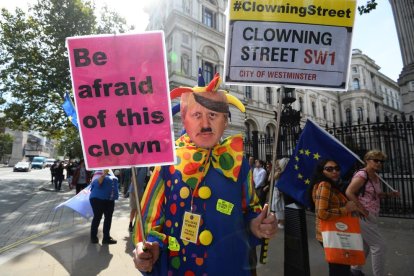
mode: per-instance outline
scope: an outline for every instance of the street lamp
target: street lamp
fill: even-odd
[[[310,275],[310,271],[306,222],[306,215],[304,207],[295,203],[291,197],[284,193],[283,195],[286,204],[285,211],[285,219],[284,262],[284,275],[293,275],[308,276]],[[280,134],[286,136],[290,133],[292,138],[296,136],[300,131],[300,120],[301,116],[300,111],[293,109],[292,103],[296,101],[294,88],[283,88],[282,105],[280,125],[284,130]],[[275,117],[277,120],[277,113],[275,110]],[[294,149],[294,144],[290,146]],[[290,140],[285,137],[286,141]],[[281,91],[280,87],[277,91]]]
[[[282,98],[282,105],[283,105],[281,113],[282,114],[281,121],[281,126],[288,126],[290,127],[299,125],[301,116],[300,111],[293,109],[292,104],[292,103],[296,101],[295,94],[295,89],[293,88],[284,88],[284,94]],[[278,112],[274,111],[275,115],[275,119],[277,119],[277,113]],[[280,92],[280,88],[279,87],[278,92]]]

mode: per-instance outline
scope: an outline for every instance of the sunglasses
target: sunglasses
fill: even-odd
[[[332,172],[335,171],[339,172],[340,171],[340,167],[338,166],[328,166],[324,167],[324,170],[328,172]]]
[[[375,162],[376,163],[380,163],[382,164],[386,161],[379,159],[369,159],[371,160]]]

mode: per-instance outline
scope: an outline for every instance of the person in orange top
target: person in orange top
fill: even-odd
[[[340,177],[340,166],[333,160],[322,160],[316,167],[310,188],[312,199],[311,201],[314,205],[316,221],[316,239],[322,244],[322,237],[320,227],[320,220],[326,220],[349,215],[355,211],[361,211],[353,201],[349,201],[340,190],[338,185],[338,181]],[[341,264],[329,263],[329,276],[350,276],[350,266]]]

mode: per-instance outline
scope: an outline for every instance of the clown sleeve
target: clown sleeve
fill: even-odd
[[[260,214],[262,208],[261,207],[258,196],[256,194],[253,182],[253,175],[251,170],[246,159],[244,159],[242,165],[242,169],[241,176],[243,180],[243,193],[242,206],[246,217],[249,222]]]
[[[242,205],[244,213],[245,221],[245,227],[249,234],[249,243],[250,247],[254,247],[260,244],[260,239],[253,235],[250,231],[250,224],[251,220],[257,217],[260,213],[262,209],[257,195],[254,188],[252,171],[250,170],[250,166],[248,165],[248,161],[245,159],[243,160],[241,177],[243,177],[243,194]]]
[[[152,242],[157,241],[162,249],[162,247],[166,236],[162,233],[162,227],[165,219],[164,216],[164,209],[163,205],[165,197],[164,190],[164,180],[162,177],[162,167],[156,166],[144,192],[141,202],[142,221],[144,233],[142,233],[140,227],[137,227],[138,223],[135,223],[133,239],[134,244],[143,241],[145,236],[147,241]],[[135,222],[141,220],[137,214]]]

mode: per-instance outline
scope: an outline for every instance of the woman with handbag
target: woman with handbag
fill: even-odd
[[[332,160],[322,160],[316,167],[310,188],[311,198],[311,203],[313,203],[316,217],[316,238],[323,246],[323,241],[321,231],[321,221],[326,220],[332,220],[341,217],[350,216],[353,211],[360,211],[355,202],[349,201],[340,190],[338,182],[340,178],[340,167],[336,161]],[[334,263],[329,263],[329,276],[350,276],[350,265]]]
[[[380,233],[378,225],[378,219],[380,208],[380,198],[391,197],[399,197],[399,191],[393,191],[388,193],[382,192],[380,180],[377,174],[382,168],[386,158],[385,154],[378,150],[371,150],[365,154],[364,159],[366,166],[361,170],[355,173],[346,191],[347,197],[358,205],[364,213],[364,217],[360,220],[361,232],[364,243],[365,257],[371,252],[372,262],[372,270],[374,276],[381,276],[385,275],[385,241]],[[353,266],[351,270],[352,275],[358,276],[363,275],[361,266]]]

